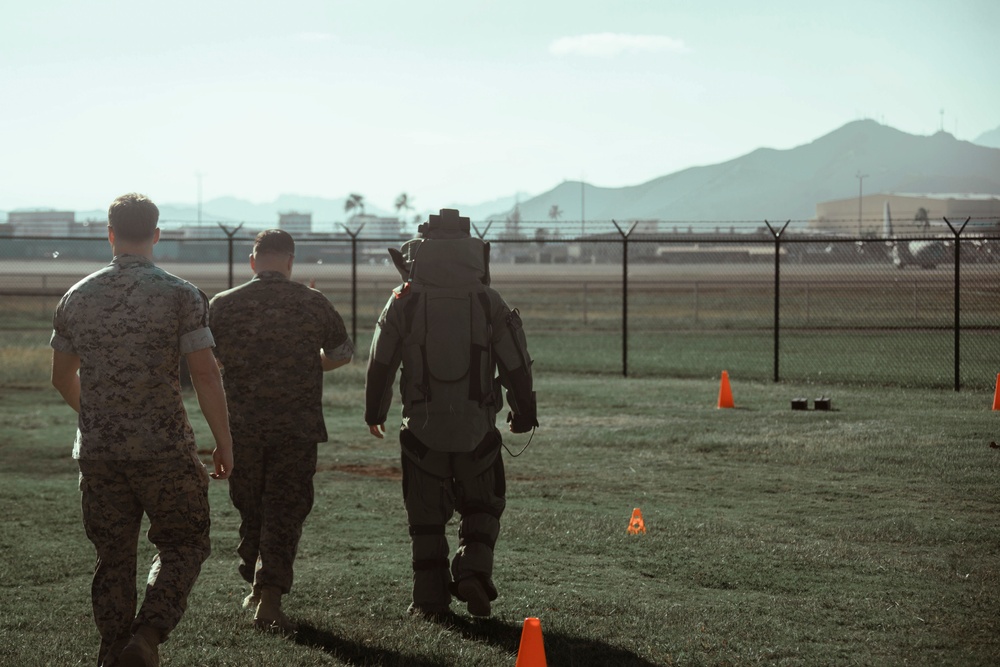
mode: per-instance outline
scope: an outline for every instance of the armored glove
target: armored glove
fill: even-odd
[[[538,426],[536,400],[535,392],[532,392],[530,404],[525,411],[520,413],[508,412],[507,419],[511,432],[516,433],[525,433]],[[508,403],[515,405],[510,400],[510,396],[508,391]]]

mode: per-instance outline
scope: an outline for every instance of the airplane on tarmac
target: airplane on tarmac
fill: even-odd
[[[897,268],[902,269],[909,265],[916,266],[926,269],[932,269],[946,260],[945,243],[939,240],[912,240],[898,239],[893,231],[889,204],[887,200],[884,205],[883,227],[882,235],[889,250],[889,254],[893,263]]]

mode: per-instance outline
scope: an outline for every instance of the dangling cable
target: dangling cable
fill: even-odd
[[[521,449],[516,455],[507,447],[506,443],[502,443],[505,449],[511,457],[517,457],[521,455],[528,447],[531,443],[535,431],[535,427],[532,427],[532,431],[528,441]]]

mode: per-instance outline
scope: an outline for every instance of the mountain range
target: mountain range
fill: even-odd
[[[985,132],[977,137],[973,142],[978,145],[995,148],[1000,148],[1000,127],[999,127],[992,130]]]
[[[933,194],[960,193],[1000,195],[1000,127],[979,136],[975,143],[959,140],[944,130],[928,136],[909,134],[871,120],[858,120],[849,123],[809,143],[786,150],[761,148],[729,161],[713,165],[692,167],[633,186],[607,188],[571,180],[536,196],[519,193],[476,204],[451,203],[474,221],[503,220],[517,207],[521,221],[548,221],[555,206],[562,221],[655,220],[684,222],[715,221],[807,220],[814,216],[817,202],[858,196],[860,186],[865,194],[886,193]],[[236,224],[242,221],[253,227],[277,224],[279,212],[312,212],[315,232],[338,231],[345,218],[346,197],[333,199],[288,194],[267,203],[258,204],[228,196],[202,202],[200,215],[196,204],[161,204],[161,219],[166,227],[191,223],[198,220]],[[76,220],[106,220],[106,211],[82,211],[76,213]],[[365,213],[396,217],[396,212],[365,205]]]
[[[928,136],[911,135],[871,120],[854,121],[808,144],[785,150],[761,148],[741,157],[720,164],[690,168],[631,187],[605,188],[568,181],[519,205],[521,220],[547,220],[552,206],[559,206],[564,220],[581,220],[581,208],[587,220],[661,220],[670,221],[807,220],[814,217],[816,202],[853,197],[859,194],[859,180],[864,193],[953,193],[1000,194],[1000,150],[956,139],[944,131]]]

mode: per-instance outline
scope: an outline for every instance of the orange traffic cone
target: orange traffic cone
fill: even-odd
[[[630,534],[646,533],[646,530],[641,512],[639,508],[634,508],[632,514],[627,532]]]
[[[721,381],[717,408],[734,408],[734,404],[728,373],[727,371],[722,370]]]
[[[993,411],[1000,410],[1000,374],[998,374],[996,383],[994,399],[992,409]]]
[[[546,667],[546,662],[540,619],[533,617],[525,618],[515,667]]]

